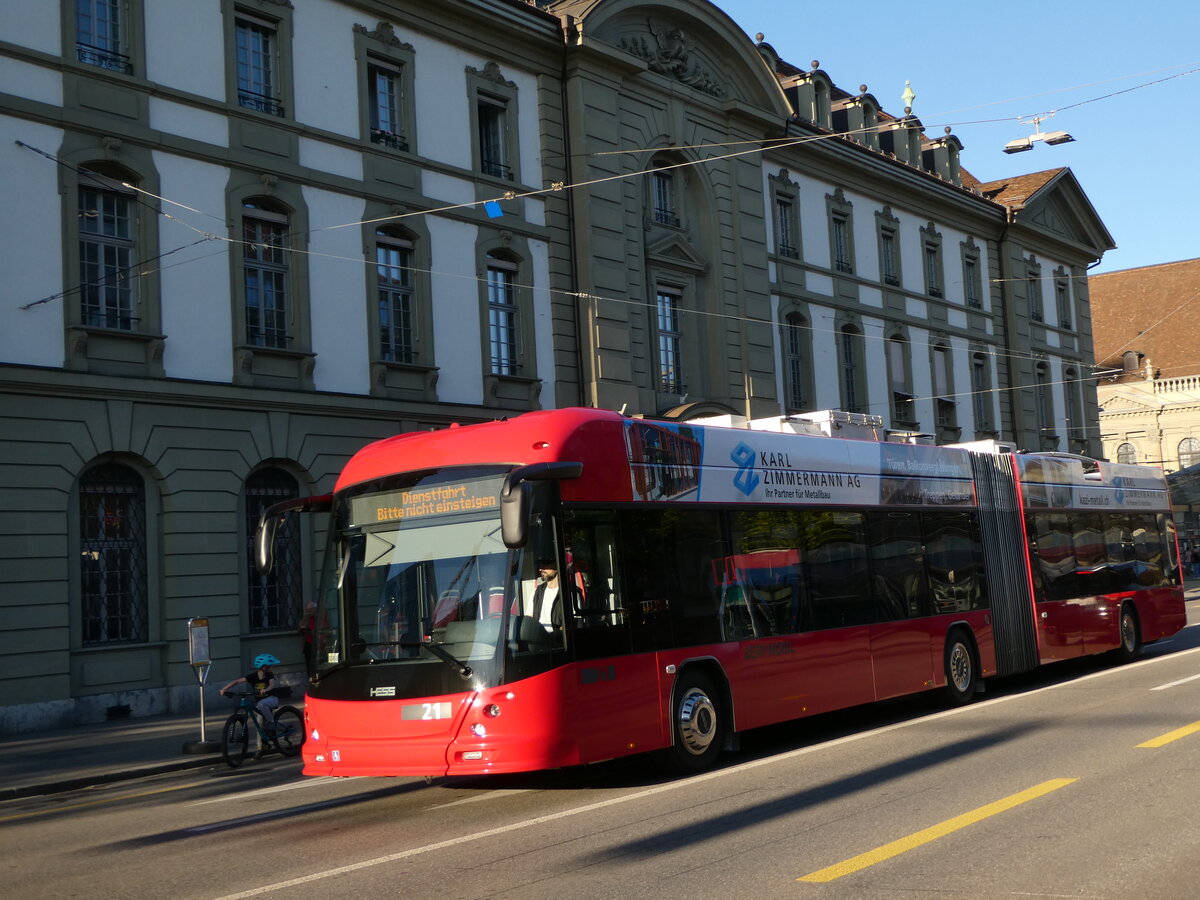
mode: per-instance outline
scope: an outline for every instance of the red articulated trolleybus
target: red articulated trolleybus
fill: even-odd
[[[329,510],[330,536],[313,626],[303,771],[310,775],[467,775],[551,769],[659,750],[684,771],[703,770],[747,729],[915,692],[941,688],[954,704],[969,701],[985,678],[1028,670],[1048,661],[1109,651],[1125,659],[1186,624],[1179,559],[1165,478],[1160,470],[1050,454],[1015,454],[829,437],[632,418],[601,410],[568,409],[524,414],[511,420],[402,435],[368,445],[350,460],[330,496],[291,501],[269,510],[259,533],[259,566],[269,567],[274,529],[291,510]]]

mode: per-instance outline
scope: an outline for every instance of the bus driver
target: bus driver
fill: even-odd
[[[538,571],[538,580],[527,609],[527,614],[543,625],[553,629],[561,629],[563,624],[563,616],[557,564],[552,558],[539,558],[536,563]]]

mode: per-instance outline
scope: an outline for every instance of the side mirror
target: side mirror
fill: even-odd
[[[309,497],[292,499],[273,505],[262,513],[255,533],[255,566],[260,575],[268,575],[273,567],[274,541],[279,527],[285,519],[287,514],[294,511],[305,512],[328,512],[332,507],[332,495],[321,495]]]
[[[527,536],[531,488],[526,482],[533,481],[574,479],[582,475],[582,462],[558,461],[532,464],[513,469],[505,478],[500,494],[501,510],[501,536],[506,548],[515,549],[525,546]]]

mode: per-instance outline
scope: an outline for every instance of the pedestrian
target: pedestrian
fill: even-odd
[[[1194,547],[1190,552],[1188,560],[1190,565],[1191,577],[1194,579],[1200,578],[1200,549]]]

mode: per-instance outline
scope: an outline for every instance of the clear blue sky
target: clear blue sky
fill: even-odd
[[[1200,257],[1196,162],[1200,149],[1200,71],[1103,99],[1097,99],[1200,67],[1200,6],[1184,0],[1099,4],[1091,0],[1017,0],[998,5],[928,0],[920,5],[864,0],[856,3],[791,3],[779,0],[717,0],[717,4],[752,38],[760,31],[784,60],[806,69],[815,58],[839,87],[853,92],[864,82],[886,112],[900,115],[906,78],[917,94],[913,107],[930,135],[941,134],[946,124],[963,143],[962,165],[983,182],[1062,166],[1071,168],[1117,245],[1093,271],[1099,273]],[[1017,119],[1057,109],[1062,111],[1041,125],[1042,131],[1065,130],[1077,141],[1053,146],[1037,143],[1031,151],[1008,155],[1001,151],[1007,142],[1035,131]]]

